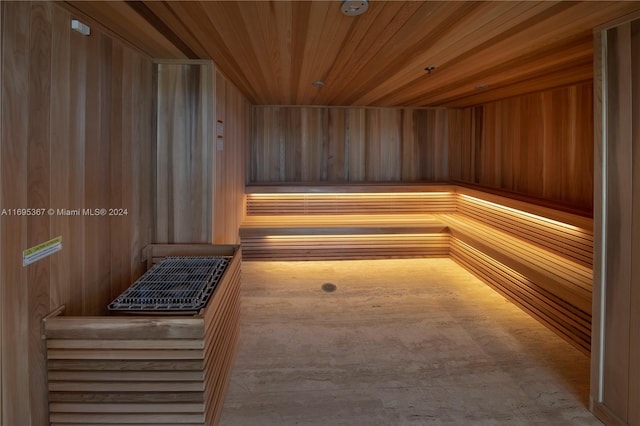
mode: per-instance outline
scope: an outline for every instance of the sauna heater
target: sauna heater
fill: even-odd
[[[137,280],[108,306],[110,312],[119,313],[180,314],[195,313],[205,307],[232,258],[225,256],[192,256],[182,257],[174,256],[165,258],[156,264]]]

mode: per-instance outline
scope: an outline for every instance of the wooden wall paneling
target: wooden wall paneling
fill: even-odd
[[[121,217],[125,223],[122,239],[127,256],[123,260],[126,279],[124,290],[139,276],[144,272],[140,254],[147,242],[143,229],[148,225],[141,220],[142,205],[142,192],[148,192],[148,187],[144,188],[141,184],[147,172],[138,177],[134,173],[138,164],[150,164],[152,160],[149,154],[145,153],[141,138],[140,143],[136,143],[142,130],[139,122],[148,122],[149,118],[147,114],[140,117],[134,116],[133,111],[144,111],[140,101],[140,93],[132,89],[136,86],[140,87],[140,92],[145,93],[149,101],[151,99],[149,90],[145,90],[145,81],[141,78],[142,68],[142,61],[126,49],[123,53],[123,83],[122,92],[125,99],[123,103],[123,132],[127,133],[126,142],[126,148],[123,152],[123,163],[124,167],[123,180],[123,205],[112,207],[127,209],[127,214]]]
[[[303,108],[302,113],[301,125],[302,135],[302,147],[301,152],[302,162],[301,167],[302,181],[315,181],[322,180],[322,165],[327,163],[325,158],[323,158],[324,148],[327,143],[327,132],[325,126],[326,109],[314,108]]]
[[[401,173],[401,181],[407,181],[418,180],[414,177],[420,172],[414,159],[419,158],[418,134],[419,130],[418,125],[418,118],[423,110],[418,110],[410,108],[405,108],[402,112],[402,130],[401,151],[402,155],[401,162],[402,166]]]
[[[347,155],[349,148],[346,136],[346,111],[341,108],[328,108],[328,113],[326,117],[328,130],[327,143],[323,156],[326,160],[326,180],[331,181],[346,181],[348,174],[348,168]]]
[[[32,3],[29,39],[30,46],[28,95],[29,109],[29,120],[27,186],[28,190],[27,207],[37,209],[47,208],[50,200],[50,123],[52,40],[51,19],[51,6],[44,3]],[[46,351],[41,335],[41,320],[50,310],[50,273],[51,258],[46,258],[27,267],[29,344],[28,349],[31,423],[36,424],[45,424],[47,419],[46,368]],[[27,216],[27,247],[32,247],[50,239],[50,221],[48,215]]]
[[[462,110],[472,116],[463,120],[461,125],[468,127],[462,131],[454,131],[449,141],[452,152],[450,163],[455,170],[452,179],[551,200],[586,211],[592,210],[593,188],[593,105],[592,82],[574,85],[502,100]],[[449,125],[450,130],[457,123],[455,118]],[[469,144],[466,139],[467,134],[471,139]]]
[[[367,178],[374,181],[395,181],[399,180],[401,175],[400,152],[401,131],[402,127],[401,114],[400,110],[394,109],[368,109],[366,113],[367,121],[367,127],[366,131],[367,139]]]
[[[213,77],[215,81],[215,114],[212,120],[217,124],[223,124],[223,130],[221,142],[217,141],[218,133],[216,129],[213,136],[212,145],[215,152],[215,166],[213,170],[215,183],[214,196],[214,206],[212,218],[213,224],[213,242],[217,244],[235,244],[239,242],[238,229],[244,217],[244,200],[246,168],[246,150],[250,136],[250,129],[251,111],[243,94],[219,72],[215,69]]]
[[[24,423],[25,418],[30,420],[29,357],[24,355],[29,353],[28,292],[27,270],[22,267],[22,250],[27,248],[27,228],[26,218],[19,216],[2,216],[2,240],[0,244],[0,256],[3,260],[3,267],[0,273],[2,292],[0,301],[3,305],[2,312],[2,366],[3,424],[16,425]],[[2,142],[1,167],[3,188],[0,202],[2,208],[13,209],[26,208],[28,200],[27,185],[13,185],[13,182],[27,182],[29,124],[25,118],[29,116],[28,90],[29,34],[31,4],[27,3],[4,3],[3,7],[2,88]]]
[[[301,181],[304,169],[303,160],[303,149],[306,153],[308,139],[302,140],[302,110],[295,108],[286,108],[280,110],[282,124],[278,127],[280,130],[277,150],[278,160],[278,176],[280,180],[291,181]]]
[[[593,206],[594,171],[593,139],[594,119],[594,98],[593,83],[569,86],[569,98],[575,101],[571,103],[572,114],[570,118],[572,125],[566,146],[568,150],[565,154],[566,161],[562,167],[565,172],[563,190],[563,199],[572,198],[576,204],[586,206]]]
[[[631,75],[633,76],[631,121],[632,127],[631,143],[632,147],[632,160],[633,167],[631,185],[633,189],[632,202],[632,212],[633,222],[630,236],[632,242],[631,257],[637,259],[640,254],[640,222],[636,219],[640,217],[640,83],[640,20],[636,20],[631,23]],[[640,275],[640,266],[636,260],[631,267],[632,285],[629,303],[631,307],[630,328],[630,352],[629,357],[630,361],[629,376],[629,401],[640,401],[640,351],[640,303],[640,288],[638,284]],[[629,407],[629,424],[640,425],[640,404],[631,403]]]
[[[108,208],[110,193],[109,171],[110,147],[110,134],[109,121],[111,117],[111,110],[109,105],[111,70],[109,65],[111,58],[111,41],[100,34],[88,38],[87,66],[85,160],[84,178],[85,182],[85,207],[89,209]],[[86,216],[84,220],[85,231],[84,250],[85,264],[83,282],[83,312],[107,313],[102,301],[109,299],[111,293],[109,280],[110,264],[110,241],[109,218],[102,216]]]
[[[210,120],[207,114],[211,81],[212,75],[207,71],[208,65],[200,63],[183,64],[171,63],[158,64],[158,119],[156,207],[157,211],[156,226],[156,242],[211,242],[211,214],[206,212],[203,194],[210,194],[212,190],[212,182],[208,174],[214,157],[208,140]]]
[[[472,127],[471,122],[472,108],[464,109],[449,109],[447,118],[448,124],[448,150],[450,161],[448,161],[448,174],[452,180],[469,181],[473,181],[469,175],[473,173],[472,166],[474,163],[471,159],[471,155],[473,151],[471,144],[472,139],[471,134]]]
[[[3,201],[3,139],[4,135],[3,130],[3,88],[4,84],[3,75],[3,69],[4,33],[3,28],[4,4],[0,2],[0,207],[4,206]],[[4,416],[3,412],[4,400],[4,390],[3,371],[4,367],[3,360],[3,350],[0,346],[0,424],[3,423]],[[4,280],[4,276],[1,271],[0,274],[0,344],[4,345],[3,334],[3,316],[4,308],[3,304],[5,284]],[[3,228],[4,220],[0,215],[0,271],[5,269],[3,251]]]
[[[409,157],[403,151],[403,156],[409,164],[403,162],[403,169],[410,167],[417,171],[411,175],[407,174],[409,179],[435,182],[438,181],[446,181],[448,177],[448,125],[447,112],[443,109],[420,109],[413,111],[414,126],[416,131],[415,137],[418,151],[415,156]],[[412,136],[403,134],[404,141]]]
[[[219,242],[225,238],[227,220],[231,207],[227,202],[226,196],[229,192],[227,177],[228,172],[226,167],[233,168],[233,164],[229,164],[230,134],[233,125],[229,123],[226,111],[228,101],[227,97],[226,82],[224,77],[216,68],[213,72],[214,84],[215,108],[212,117],[215,126],[223,125],[222,138],[218,139],[221,135],[217,128],[214,130],[213,139],[215,164],[213,170],[214,188],[212,196],[213,200],[213,212],[212,216],[213,224],[213,241]]]
[[[71,179],[71,153],[68,146],[72,145],[70,124],[71,104],[70,93],[71,89],[70,76],[71,70],[70,27],[68,23],[68,15],[56,7],[51,7],[52,22],[51,87],[51,97],[60,107],[51,109],[50,132],[51,162],[50,179],[51,183],[50,196],[45,208],[76,208],[70,199],[70,182],[75,181]],[[52,237],[63,236],[63,242],[64,250],[57,254],[57,260],[51,264],[49,312],[58,306],[70,304],[71,273],[71,259],[70,254],[74,244],[70,239],[70,219],[63,216],[54,215],[50,216],[46,215],[50,221],[50,233]]]
[[[364,109],[356,108],[349,108],[347,111],[347,136],[349,149],[348,174],[348,180],[354,182],[364,181],[366,177],[366,146],[365,141],[366,117],[366,113]]]
[[[156,208],[154,201],[156,196],[157,156],[157,95],[157,74],[155,65],[151,59],[137,56],[135,60],[139,61],[140,86],[147,89],[140,91],[136,91],[136,111],[146,111],[146,119],[142,117],[136,121],[137,133],[139,141],[141,159],[148,158],[148,170],[142,177],[140,183],[142,190],[140,196],[141,203],[140,217],[142,237],[140,242],[141,248],[153,242],[156,225]]]
[[[629,185],[632,189],[630,204],[632,222],[630,230],[631,250],[630,259],[637,259],[640,252],[640,225],[637,220],[640,216],[640,159],[640,126],[638,122],[640,118],[640,83],[638,79],[640,75],[640,63],[638,55],[640,55],[640,19],[630,23],[630,72],[632,84],[630,96],[632,100],[630,116],[631,137],[630,141],[631,149],[631,160],[632,167]],[[636,262],[631,262],[631,285],[629,297],[630,314],[629,321],[629,382],[629,393],[628,424],[633,425],[640,425],[640,408],[636,402],[640,400],[640,361],[640,308],[640,287],[637,282],[640,275],[640,268]]]
[[[254,125],[253,130],[253,140],[257,142],[252,145],[252,168],[251,175],[253,181],[258,181],[267,182],[280,180],[280,134],[281,130],[278,125],[282,120],[280,117],[281,111],[279,107],[266,107],[264,108],[254,108],[252,112]]]
[[[108,209],[124,207],[126,197],[125,192],[132,182],[131,175],[129,171],[131,158],[130,154],[127,150],[129,143],[128,139],[130,135],[124,128],[125,121],[130,120],[131,109],[127,102],[131,93],[124,94],[124,60],[122,46],[115,43],[111,46],[110,77],[110,90],[107,94],[109,102],[110,113],[109,130],[109,160],[110,186],[108,196],[108,201],[103,207]],[[123,216],[112,216],[107,216],[110,232],[109,241],[110,251],[109,256],[111,273],[109,298],[111,301],[130,285],[128,273],[129,269],[128,261],[129,253],[129,248],[124,239],[124,233],[131,235]],[[127,267],[125,268],[125,257]]]
[[[602,273],[605,262],[602,255],[604,246],[603,241],[604,210],[606,205],[604,201],[603,187],[604,177],[603,158],[605,143],[603,132],[604,127],[603,112],[604,108],[603,101],[603,52],[604,32],[595,30],[593,35],[594,55],[594,88],[593,95],[594,117],[594,165],[593,220],[594,245],[593,250],[593,273],[594,279],[593,283],[592,334],[592,354],[591,361],[589,407],[592,412],[600,417],[598,411],[601,404],[601,386],[602,382],[601,371],[602,326],[603,317],[602,296],[604,285]]]
[[[75,32],[69,32],[69,50],[72,54],[69,63],[69,141],[66,145],[63,140],[54,140],[57,155],[66,155],[69,162],[69,180],[65,181],[61,190],[65,195],[56,194],[56,199],[52,201],[51,208],[70,209],[88,207],[85,202],[86,168],[87,141],[94,141],[87,128],[96,125],[88,123],[87,117],[92,117],[89,106],[88,88],[89,78],[89,52],[92,39]],[[67,307],[66,314],[77,315],[85,312],[84,300],[85,292],[85,271],[88,267],[85,263],[85,241],[87,230],[84,218],[55,216],[70,227],[68,234],[57,234],[63,236],[63,250],[57,264],[63,269],[69,264],[69,274],[68,281],[62,281],[67,278],[62,272],[60,279],[60,286],[67,286],[67,298],[60,297],[60,304],[52,303],[51,310],[63,304]],[[64,13],[56,29],[69,28],[69,15]]]
[[[434,153],[433,157],[434,165],[434,180],[439,181],[448,181],[449,179],[448,167],[449,161],[448,142],[449,138],[448,111],[441,108],[440,109],[432,110],[435,115],[434,124],[435,133],[434,138]]]
[[[249,176],[251,182],[303,182],[412,181],[424,180],[433,181],[446,181],[449,175],[448,146],[449,131],[448,112],[442,109],[419,110],[394,108],[267,107],[258,106],[253,108],[254,119]]]
[[[607,262],[605,279],[607,284],[605,301],[604,350],[604,365],[603,402],[614,412],[626,420],[629,404],[629,355],[630,309],[629,300],[630,292],[632,243],[630,232],[632,221],[631,213],[632,187],[628,184],[632,171],[632,151],[629,142],[631,138],[631,84],[629,72],[631,68],[630,55],[630,25],[626,24],[608,32],[608,44],[607,85],[609,94],[607,102],[608,142],[607,188],[607,204],[609,212],[607,220]]]

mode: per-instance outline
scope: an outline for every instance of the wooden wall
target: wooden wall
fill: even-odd
[[[591,82],[539,92],[463,109],[449,111],[450,122],[449,127],[450,176],[452,180],[539,197],[590,212],[593,201],[593,87]]]
[[[594,412],[608,424],[640,425],[640,314],[640,267],[637,262],[640,255],[640,15],[635,20],[623,23],[606,31],[595,33],[596,59],[596,116],[601,118],[596,125],[596,208],[594,213],[596,237],[594,272],[594,348],[592,362],[592,388],[591,401]]]
[[[238,230],[243,211],[246,153],[246,146],[251,120],[249,104],[240,92],[219,73],[211,62],[195,61],[190,63],[158,63],[157,68],[157,110],[158,124],[156,177],[155,186],[155,208],[156,218],[155,243],[235,243],[239,241]]]
[[[239,243],[239,227],[244,217],[245,205],[245,182],[248,147],[251,133],[251,105],[244,95],[223,75],[216,70],[215,76],[216,126],[215,136],[216,154],[214,170],[215,185],[214,190],[213,229],[213,244],[234,244]]]
[[[300,107],[254,106],[253,111],[253,133],[251,143],[249,182],[254,183],[277,182],[329,182],[336,183],[359,182],[409,181],[438,182],[448,180],[448,141],[447,110],[440,109]]]
[[[213,186],[212,166],[214,159],[214,148],[211,142],[211,120],[214,106],[211,97],[213,91],[212,70],[211,64],[200,64],[162,63],[157,65],[157,151],[155,204],[156,224],[155,243],[203,243],[212,241],[212,224],[211,217]]]
[[[42,317],[61,304],[66,304],[68,314],[94,315],[105,312],[106,304],[141,273],[140,249],[150,242],[152,226],[151,158],[153,81],[151,61],[92,28],[91,36],[85,37],[70,30],[70,15],[52,3],[28,2],[0,2],[0,36],[2,41],[0,76],[2,100],[0,112],[0,209],[41,208],[45,209],[124,208],[128,212],[122,216],[66,216],[57,214],[27,217],[5,214],[0,217],[0,323],[1,330],[0,373],[1,390],[0,415],[2,426],[39,426],[48,424],[45,357],[40,327]],[[63,250],[27,267],[22,266],[22,250],[61,235]]]

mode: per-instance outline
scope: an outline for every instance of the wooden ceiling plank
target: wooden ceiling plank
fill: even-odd
[[[488,69],[497,64],[503,63],[529,54],[534,50],[542,47],[551,42],[568,38],[579,30],[592,28],[589,23],[592,22],[595,9],[592,5],[581,3],[569,3],[558,5],[543,12],[542,16],[535,17],[532,22],[526,22],[519,25],[519,31],[511,32],[512,36],[506,38],[485,43],[481,49],[462,53],[465,59],[454,59],[452,64],[444,64],[440,70],[429,77],[426,81],[426,87],[436,88],[445,85],[449,81],[458,81],[467,77],[469,69]],[[384,84],[397,88],[394,84],[398,77],[392,76]],[[374,101],[370,98],[361,98],[356,101],[365,105]]]
[[[476,86],[480,84],[487,84],[493,90],[503,85],[510,85],[518,81],[525,81],[551,70],[570,68],[572,64],[578,65],[591,60],[593,54],[591,33],[587,32],[581,39],[570,43],[563,41],[556,47],[545,48],[533,54],[516,58],[510,61],[497,64],[490,68],[475,70],[471,72],[463,79],[456,79],[449,82],[442,81],[437,86],[427,85],[425,81],[411,81],[391,95],[374,102],[385,104],[394,104],[398,102],[407,102],[411,105],[422,102],[438,104],[449,98],[459,98],[464,92],[471,96],[476,90]]]
[[[460,19],[410,63],[405,66],[400,72],[387,78],[382,77],[376,87],[376,92],[370,92],[357,102],[365,103],[372,102],[371,99],[382,94],[395,92],[399,83],[426,77],[423,68],[427,65],[436,66],[436,73],[441,74],[449,62],[479,48],[484,44],[496,39],[506,32],[513,31],[513,28],[529,21],[554,5],[553,1],[540,4],[532,2],[518,3],[514,2],[506,5],[500,2],[490,2],[483,5]]]
[[[480,2],[464,2],[436,3],[437,8],[428,1],[403,27],[402,31],[398,32],[387,44],[388,48],[382,49],[367,65],[368,72],[365,78],[352,81],[349,96],[342,97],[343,103],[356,105],[364,98],[370,95],[372,88],[376,88],[388,78],[395,75],[418,56],[421,56],[425,46],[429,46],[436,42],[441,34],[445,33],[472,10],[481,6]],[[433,22],[436,24],[429,27],[428,22]]]
[[[331,67],[325,79],[330,95],[325,97],[328,104],[336,104],[338,98],[351,83],[349,76],[357,76],[368,72],[367,64],[389,41],[402,27],[407,20],[422,6],[420,2],[379,2],[371,4],[367,13],[354,19],[352,29],[341,53]]]

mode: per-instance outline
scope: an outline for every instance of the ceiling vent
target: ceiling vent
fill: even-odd
[[[351,16],[356,16],[364,13],[368,8],[368,0],[344,0],[341,6],[341,10],[344,15]]]

